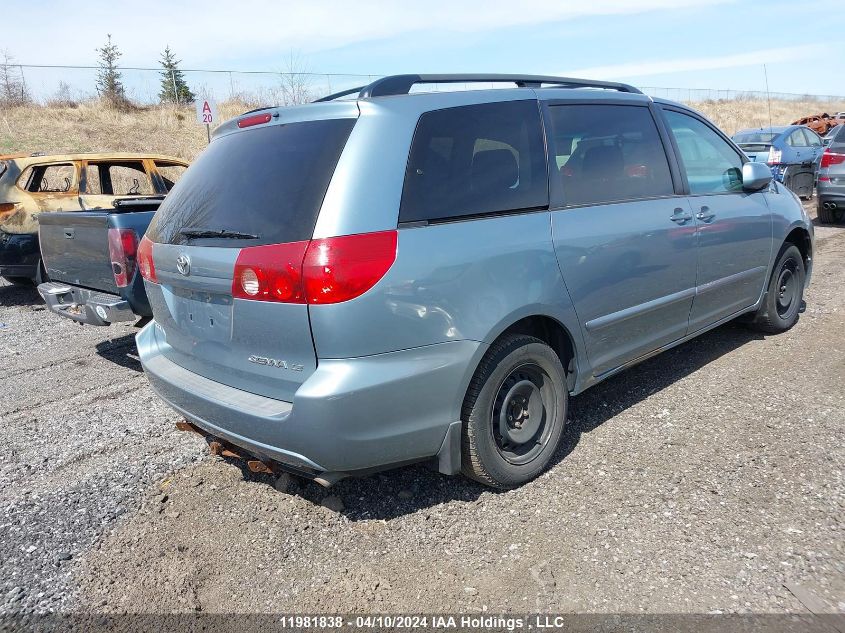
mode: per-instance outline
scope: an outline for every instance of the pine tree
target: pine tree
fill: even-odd
[[[96,49],[100,58],[98,62],[100,69],[98,73],[96,86],[99,95],[113,105],[122,106],[127,104],[125,90],[121,80],[122,76],[118,69],[117,63],[122,54],[116,45],[112,43],[111,35],[108,33],[106,44],[101,48]]]
[[[183,73],[178,67],[181,61],[176,59],[175,55],[167,45],[160,60],[162,68],[161,77],[161,90],[159,94],[160,101],[163,103],[185,104],[194,102],[195,96],[189,88],[184,78]]]

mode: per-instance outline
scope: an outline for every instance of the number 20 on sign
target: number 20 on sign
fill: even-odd
[[[197,122],[206,126],[207,130],[207,134],[210,142],[210,125],[216,121],[217,117],[217,107],[215,102],[210,99],[199,99],[195,102],[196,108]]]

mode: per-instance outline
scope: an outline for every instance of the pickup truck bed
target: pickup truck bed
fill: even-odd
[[[96,325],[107,325],[114,322],[131,321],[152,316],[141,277],[135,264],[135,250],[162,199],[152,198],[124,201],[113,210],[74,212],[55,212],[39,216],[39,234],[43,264],[51,281],[37,286],[50,311],[81,323]],[[134,232],[134,249],[130,248],[126,258],[115,263],[109,245],[109,229]],[[128,285],[118,287],[115,272],[125,265],[128,274]]]

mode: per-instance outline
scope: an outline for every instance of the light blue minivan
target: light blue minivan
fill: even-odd
[[[196,429],[263,469],[292,471],[327,485],[343,477],[431,458],[442,473],[463,473],[489,486],[511,488],[538,476],[549,463],[566,422],[569,397],[638,362],[741,315],[765,332],[781,332],[795,324],[812,268],[813,226],[795,195],[775,181],[767,164],[749,162],[732,141],[701,115],[680,104],[654,99],[625,84],[555,77],[487,75],[404,75],[385,78],[309,105],[257,110],[221,125],[210,144],[166,198],[140,245],[138,259],[155,319],[137,335],[140,358],[153,388]],[[425,92],[425,85],[451,83],[479,89]],[[489,82],[515,85],[492,89]]]

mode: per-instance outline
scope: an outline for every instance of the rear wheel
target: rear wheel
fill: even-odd
[[[516,487],[538,476],[547,466],[560,440],[568,409],[568,395],[565,371],[555,351],[539,339],[523,335],[512,335],[495,342],[485,355],[471,382],[463,407],[462,467],[464,474],[486,485],[504,489]]]
[[[756,329],[769,333],[779,333],[790,329],[797,321],[802,302],[805,274],[804,261],[799,249],[794,245],[789,243],[784,245],[772,272],[763,304],[755,315],[751,325]]]

